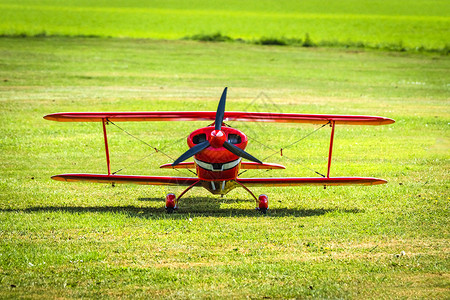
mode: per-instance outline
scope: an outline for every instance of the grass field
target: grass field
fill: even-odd
[[[294,1],[290,0],[278,1],[141,1],[97,1],[61,1],[51,0],[41,1],[21,0],[17,1],[1,0],[0,7],[2,14],[0,21],[0,34],[9,36],[22,35],[26,36],[43,35],[118,37],[165,39],[179,39],[183,38],[206,39],[214,38],[214,34],[218,33],[226,37],[258,43],[281,43],[305,45],[306,34],[310,36],[307,45],[344,46],[378,48],[395,50],[434,51],[449,54],[450,3],[444,0],[423,0],[361,1],[353,0],[331,1]]]
[[[311,298],[449,298],[449,257],[449,59],[445,56],[372,51],[355,51],[248,45],[233,43],[206,44],[188,41],[161,41],[121,39],[50,38],[1,38],[0,46],[0,298],[110,298]],[[180,210],[172,215],[165,215],[163,198],[169,190],[179,194],[182,189],[126,185],[116,186],[77,183],[71,184],[52,181],[50,175],[67,172],[106,172],[100,124],[51,122],[41,119],[44,114],[63,111],[214,110],[224,86],[229,86],[227,110],[383,115],[397,120],[393,125],[377,127],[337,127],[332,176],[372,176],[388,179],[388,185],[369,187],[337,187],[324,189],[316,187],[258,188],[255,192],[269,194],[271,209],[267,216],[260,216],[254,209],[255,204],[243,190],[236,189],[224,198],[215,197],[200,189],[191,191],[182,201]],[[288,167],[284,172],[246,173],[247,176],[315,176],[310,169],[325,172],[329,128],[325,128],[285,152],[285,157],[274,156],[268,162],[284,163]],[[137,159],[150,154],[149,149],[109,125],[113,170],[125,167],[121,174],[189,175],[157,168],[170,159],[155,153],[136,164]],[[124,128],[174,157],[186,150],[184,136],[205,123],[120,123]],[[234,123],[254,139],[278,149],[311,132],[316,126]],[[248,151],[258,157],[270,155],[270,151],[251,140]]]

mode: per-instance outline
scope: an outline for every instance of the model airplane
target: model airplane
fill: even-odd
[[[172,193],[167,194],[165,207],[168,213],[172,213],[177,208],[180,198],[193,187],[200,186],[215,194],[223,195],[239,186],[245,189],[257,202],[257,209],[266,214],[268,207],[268,196],[263,194],[257,197],[250,191],[249,187],[262,186],[286,186],[309,185],[329,186],[344,185],[374,185],[387,183],[383,179],[360,177],[330,177],[330,172],[335,126],[339,124],[352,125],[381,125],[395,123],[392,119],[382,117],[366,116],[299,114],[244,112],[225,112],[227,87],[223,92],[216,112],[107,112],[103,113],[87,112],[59,113],[46,115],[44,119],[65,122],[102,122],[103,128],[107,167],[107,174],[64,174],[52,176],[55,180],[71,182],[78,181],[86,181],[104,183],[130,183],[148,185],[161,185],[186,186],[187,188],[177,197]],[[224,120],[231,121],[271,122],[329,124],[331,128],[331,133],[328,160],[327,175],[323,177],[252,178],[238,178],[239,171],[243,169],[285,169],[281,164],[264,163],[245,151],[248,141],[247,137],[243,132],[223,124]],[[106,126],[109,122],[132,121],[196,121],[199,120],[214,120],[214,123],[209,126],[195,130],[187,138],[189,149],[173,162],[161,166],[161,168],[178,168],[195,169],[197,177],[136,176],[132,175],[117,175],[111,173]],[[193,156],[192,162],[183,162]],[[242,161],[243,158],[251,162]]]

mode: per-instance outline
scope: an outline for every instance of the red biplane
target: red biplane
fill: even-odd
[[[236,187],[243,187],[256,201],[258,210],[265,214],[268,208],[268,196],[263,194],[257,197],[250,191],[249,187],[262,186],[286,186],[309,185],[327,186],[348,185],[374,185],[387,183],[382,179],[363,177],[330,177],[330,172],[335,126],[339,124],[348,125],[382,125],[394,123],[394,120],[385,117],[278,113],[242,112],[225,112],[227,87],[223,92],[216,112],[210,111],[195,112],[189,111],[169,112],[78,112],[48,114],[44,118],[48,120],[67,122],[102,122],[103,128],[107,167],[107,174],[64,174],[52,176],[55,180],[71,182],[78,181],[86,181],[102,183],[130,183],[146,185],[161,185],[184,186],[188,187],[177,197],[172,192],[166,195],[166,211],[171,214],[178,206],[178,202],[183,195],[192,188],[198,186],[203,187],[213,194],[224,195]],[[249,138],[242,132],[225,124],[223,120],[230,121],[306,123],[330,125],[331,131],[328,159],[327,175],[322,177],[250,178],[238,178],[239,171],[243,169],[285,169],[282,165],[270,163],[264,163],[245,151]],[[136,176],[132,175],[117,175],[111,173],[106,126],[110,122],[137,121],[196,121],[199,120],[215,120],[212,124],[206,127],[195,130],[187,138],[189,149],[173,162],[161,166],[161,168],[178,168],[195,169],[197,177]],[[193,156],[193,162],[183,162]],[[251,162],[242,161],[243,158]]]

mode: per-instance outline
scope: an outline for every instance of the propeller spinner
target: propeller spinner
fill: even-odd
[[[172,163],[172,166],[175,166],[205,149],[209,147],[218,148],[223,147],[235,155],[258,163],[262,163],[261,161],[251,155],[235,145],[227,141],[226,134],[221,130],[225,112],[225,108],[227,91],[227,87],[225,87],[221,97],[219,103],[216,113],[214,128],[215,130],[211,132],[210,139],[202,142],[194,146],[188,150]]]

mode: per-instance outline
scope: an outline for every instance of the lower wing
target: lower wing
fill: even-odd
[[[190,186],[197,183],[201,184],[198,178],[192,177],[175,177],[153,176],[127,175],[86,174],[62,174],[50,177],[55,180],[69,182],[84,181],[100,183],[130,183],[146,185],[161,185],[184,186]],[[288,177],[284,178],[239,178],[235,180],[246,186],[293,186],[308,185],[329,186],[352,185],[375,185],[388,183],[386,180],[376,178],[360,177],[305,177],[297,178]]]
[[[84,181],[100,183],[131,183],[145,185],[162,185],[185,186],[189,186],[199,182],[198,178],[192,177],[175,177],[153,176],[125,175],[117,175],[95,174],[62,174],[50,177],[55,180],[69,182]]]
[[[310,177],[296,178],[288,177],[286,178],[238,178],[237,181],[244,185],[249,187],[256,186],[294,186],[307,185],[330,186],[353,185],[373,185],[384,184],[388,181],[381,179],[376,178],[360,177]]]

